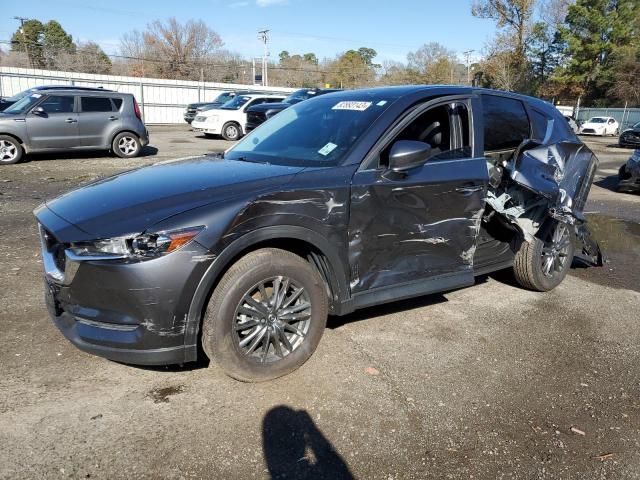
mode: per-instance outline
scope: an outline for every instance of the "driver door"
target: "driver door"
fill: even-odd
[[[73,95],[49,95],[25,116],[30,144],[32,150],[51,149],[64,149],[79,146],[78,116],[74,106],[75,99]],[[35,110],[42,106],[42,111]]]
[[[351,291],[355,298],[360,294],[377,292],[394,287],[401,289],[389,298],[398,298],[397,294],[408,296],[416,289],[415,294],[473,284],[473,256],[476,245],[488,182],[488,171],[484,157],[473,155],[473,138],[470,98],[456,96],[429,102],[410,111],[374,148],[352,180],[349,228],[349,258],[351,270]],[[392,145],[399,140],[409,140],[427,143],[431,146],[431,152],[422,164],[401,172],[394,172],[389,167],[389,156]]]

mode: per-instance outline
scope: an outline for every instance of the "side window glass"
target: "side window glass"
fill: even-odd
[[[112,112],[112,107],[110,99],[106,97],[81,97],[81,112]]]
[[[113,98],[111,99],[115,107],[115,110],[119,111],[120,110],[122,106],[123,100],[122,98]]]
[[[530,138],[530,129],[528,117],[522,101],[504,97],[489,95],[482,95],[483,114],[484,126],[484,151],[487,152],[514,149],[524,141]]]
[[[72,113],[74,109],[74,96],[49,96],[39,105],[43,108],[45,112],[49,114],[62,113]]]
[[[549,118],[541,112],[535,109],[530,109],[531,120],[532,128],[532,139],[535,140],[542,141],[545,139],[548,127]]]
[[[394,143],[400,140],[411,140],[427,143],[433,148],[429,161],[448,160],[459,158],[469,158],[471,154],[469,127],[469,113],[465,104],[461,103],[452,103],[436,106],[427,110],[421,114],[402,130],[381,152],[379,162],[380,166],[387,166],[389,162],[389,153]],[[454,132],[460,132],[460,135],[455,135]]]

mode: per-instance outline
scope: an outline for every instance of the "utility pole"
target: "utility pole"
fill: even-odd
[[[25,36],[24,27],[24,22],[30,19],[24,17],[14,16],[13,18],[16,20],[20,21],[21,26],[20,27],[20,32],[22,36],[22,41],[29,65],[33,67],[30,56]]]
[[[467,76],[467,84],[471,84],[470,75],[470,54],[476,51],[472,49],[461,53],[463,53],[463,56],[464,54],[466,58]]]
[[[268,86],[268,74],[267,69],[269,53],[268,47],[269,37],[269,29],[265,29],[258,32],[258,39],[263,43],[264,47],[264,51],[262,61],[262,86]]]

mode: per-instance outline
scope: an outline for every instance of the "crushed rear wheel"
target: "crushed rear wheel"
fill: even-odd
[[[522,287],[536,291],[548,291],[560,284],[568,272],[574,255],[575,245],[575,235],[572,226],[553,220],[546,223],[540,230],[532,242],[523,241],[515,256],[513,269],[516,280]]]

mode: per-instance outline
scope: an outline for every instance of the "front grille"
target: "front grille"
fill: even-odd
[[[249,123],[258,125],[262,123],[266,120],[266,117],[264,112],[248,112],[247,115],[247,122]]]
[[[591,128],[586,128],[582,130],[582,133],[595,133],[595,130]]]

